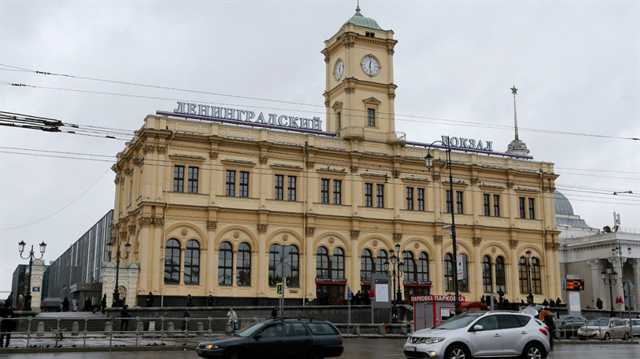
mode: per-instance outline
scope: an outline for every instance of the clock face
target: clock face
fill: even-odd
[[[372,55],[367,55],[362,58],[361,65],[362,69],[365,73],[366,74],[370,76],[375,76],[379,73],[380,69],[380,65],[377,59]]]
[[[344,62],[340,59],[338,59],[335,65],[334,71],[334,75],[336,80],[339,81],[343,78],[344,74]]]

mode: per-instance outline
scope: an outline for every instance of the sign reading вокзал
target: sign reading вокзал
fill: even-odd
[[[177,101],[177,107],[172,111],[177,114],[192,115],[217,119],[261,124],[285,129],[287,128],[304,129],[309,130],[322,131],[321,126],[321,121],[319,117],[308,118],[272,113],[265,113],[248,110],[231,108]]]

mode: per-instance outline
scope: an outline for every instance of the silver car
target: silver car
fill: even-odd
[[[530,359],[541,359],[546,357],[550,350],[549,335],[549,329],[545,324],[529,315],[520,313],[506,312],[470,312],[452,318],[431,329],[418,330],[410,335],[405,344],[403,350],[406,358],[468,359],[482,357],[522,357]]]
[[[628,319],[612,318],[599,318],[587,322],[586,325],[578,329],[577,336],[581,339],[594,338],[603,340],[616,339],[628,339],[631,334]]]
[[[633,319],[631,320],[632,326],[632,336],[640,336],[640,319]]]

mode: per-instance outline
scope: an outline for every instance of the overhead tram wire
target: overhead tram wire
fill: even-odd
[[[218,92],[202,90],[198,90],[128,81],[114,80],[96,77],[84,76],[52,72],[5,64],[0,65],[0,71],[5,70],[1,66],[6,67],[12,70],[27,72],[39,75],[50,76],[93,81],[139,87],[208,95],[266,102],[271,102],[285,104],[289,104],[326,109],[321,105],[313,104],[295,101],[277,99],[251,96],[236,95]],[[394,114],[390,113],[379,112],[379,115],[394,115],[397,121],[412,122],[423,122],[426,120],[433,122],[443,122],[450,125],[464,126],[475,127],[512,130],[511,124],[489,124],[480,122],[468,121],[459,121],[443,118],[397,113]],[[640,137],[629,137],[590,133],[586,133],[564,130],[554,130],[522,127],[519,129],[527,131],[551,134],[561,134],[565,135],[614,139],[625,140],[640,141]],[[366,118],[365,110],[359,109],[343,108],[343,111],[358,112],[364,115],[359,117]],[[27,87],[55,89],[48,87],[31,85]],[[23,86],[27,84],[12,83],[12,85]],[[412,121],[406,118],[412,118],[421,120],[423,121]],[[142,96],[130,95],[133,97],[148,98],[150,97]],[[66,89],[64,88],[54,88],[60,90]],[[324,113],[324,111],[316,111],[319,113]],[[117,93],[108,93],[114,95]],[[93,92],[97,94],[99,91]]]

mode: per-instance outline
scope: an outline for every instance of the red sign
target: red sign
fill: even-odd
[[[455,296],[453,295],[429,295],[427,296],[415,296],[411,297],[411,302],[455,302]],[[458,300],[459,303],[465,302],[465,297],[461,295],[459,295]]]

